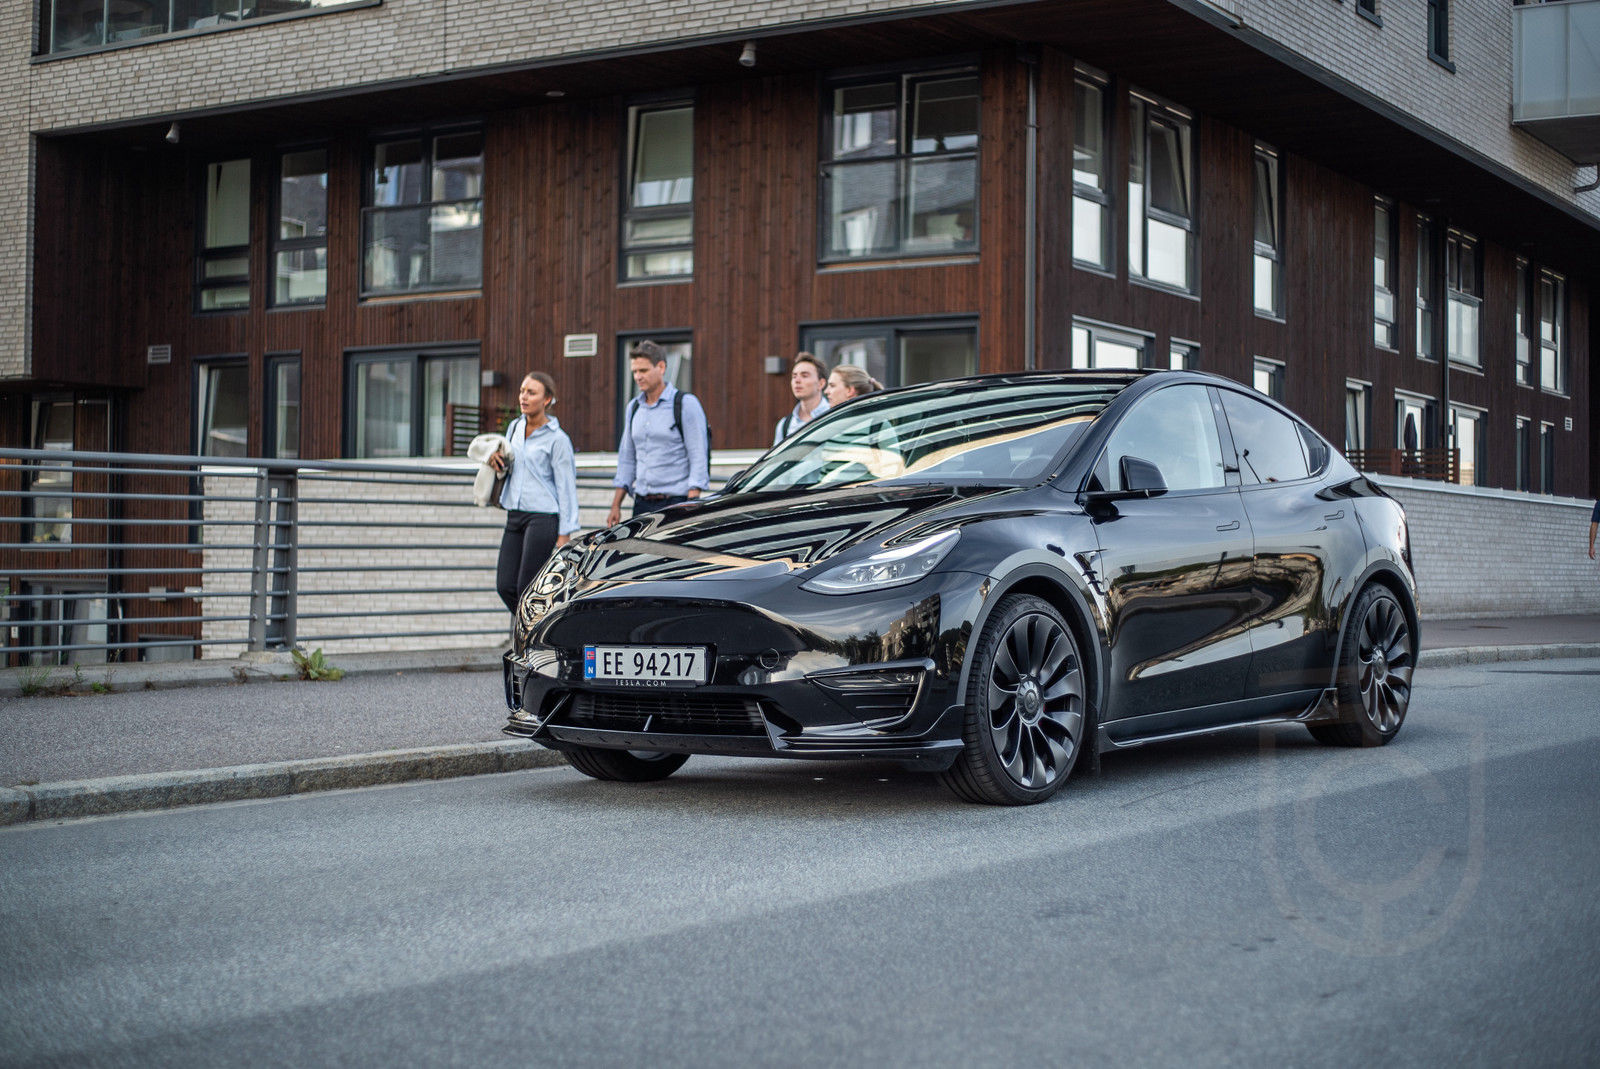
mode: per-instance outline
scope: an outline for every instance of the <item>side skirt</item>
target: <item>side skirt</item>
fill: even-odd
[[[1253,701],[1240,702],[1242,715],[1237,719],[1191,729],[1158,731],[1148,734],[1129,734],[1114,738],[1109,733],[1105,724],[1100,725],[1097,734],[1099,752],[1129,749],[1152,743],[1209,735],[1244,727],[1253,727],[1277,724],[1308,724],[1337,722],[1339,718],[1336,692],[1334,688],[1328,688],[1315,694],[1299,712],[1279,712],[1266,715],[1249,715],[1250,707],[1259,704]]]

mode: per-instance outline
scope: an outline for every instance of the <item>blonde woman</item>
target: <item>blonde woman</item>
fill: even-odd
[[[825,393],[830,407],[836,407],[850,399],[883,389],[883,384],[871,376],[863,369],[854,365],[842,364],[833,369],[829,376]]]
[[[579,528],[575,462],[571,441],[548,410],[557,401],[554,378],[537,370],[524,377],[519,390],[520,415],[506,429],[510,454],[496,454],[489,462],[499,471],[509,470],[499,501],[508,516],[497,563],[496,591],[513,614],[523,590],[556,547],[564,545]]]

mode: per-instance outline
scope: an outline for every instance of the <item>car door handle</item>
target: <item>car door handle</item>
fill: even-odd
[[[1336,521],[1344,518],[1344,510],[1341,509],[1331,514],[1325,514],[1324,519],[1327,521]]]
[[[1216,525],[1216,530],[1220,532],[1232,531],[1239,529],[1240,523],[1237,519],[1224,524]]]

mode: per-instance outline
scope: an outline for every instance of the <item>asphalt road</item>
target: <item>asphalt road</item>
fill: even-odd
[[[1045,806],[1001,811],[957,803],[932,780],[888,767],[696,759],[669,782],[640,786],[599,784],[562,769],[0,830],[0,1063],[131,1065],[787,1065],[1192,1064],[1317,1065],[1594,1064],[1600,1045],[1600,846],[1598,659],[1425,670],[1401,739],[1382,751],[1323,750],[1298,731],[1244,732],[1117,755]]]

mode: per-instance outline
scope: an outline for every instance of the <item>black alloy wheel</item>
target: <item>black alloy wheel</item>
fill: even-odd
[[[1363,590],[1351,608],[1341,646],[1337,691],[1342,723],[1307,725],[1313,736],[1324,744],[1349,746],[1381,746],[1393,739],[1400,729],[1408,709],[1416,657],[1415,642],[1405,612],[1392,592],[1374,583]]]
[[[580,746],[574,746],[562,751],[564,758],[577,770],[593,778],[610,781],[633,782],[646,782],[664,779],[681,767],[688,759],[688,754],[645,751],[613,750]]]
[[[1050,797],[1066,781],[1082,749],[1086,723],[1086,682],[1078,644],[1064,618],[1050,603],[1029,595],[1009,595],[997,605],[979,637],[968,684],[964,750],[942,778],[961,798],[978,803],[1013,805],[1038,803]]]

